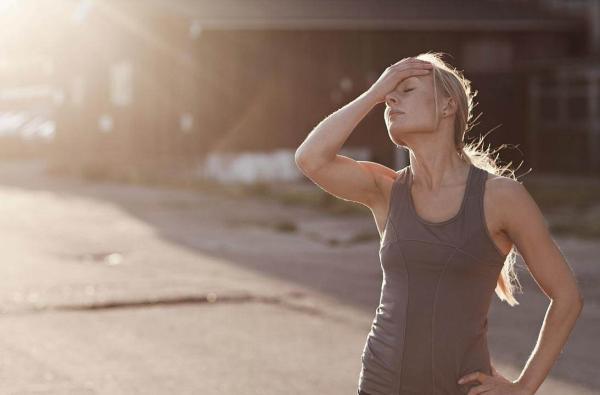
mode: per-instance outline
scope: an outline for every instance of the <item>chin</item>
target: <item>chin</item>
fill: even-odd
[[[388,131],[393,135],[399,136],[406,133],[411,133],[409,132],[414,131],[414,128],[409,126],[401,125],[395,124],[397,125],[392,125],[388,126]]]

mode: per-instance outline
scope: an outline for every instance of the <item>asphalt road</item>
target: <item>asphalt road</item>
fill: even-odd
[[[223,199],[198,192],[107,183],[93,183],[45,176],[42,163],[22,164],[0,164],[0,275],[4,281],[0,291],[0,394],[349,394],[355,394],[362,350],[378,301],[381,279],[376,240],[351,245],[327,243],[332,239],[347,240],[357,233],[376,230],[372,217],[334,217],[306,209],[255,199]],[[580,280],[586,300],[584,311],[562,355],[538,395],[600,394],[599,297],[599,243],[574,239],[556,239]],[[490,313],[489,342],[494,365],[509,378],[516,377],[533,349],[548,303],[523,267],[519,273],[525,292],[516,296],[522,304],[513,309],[495,299]],[[295,222],[299,231],[289,233],[276,230],[273,225],[282,220]]]

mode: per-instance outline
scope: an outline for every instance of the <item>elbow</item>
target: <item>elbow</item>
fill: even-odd
[[[558,296],[551,298],[552,303],[556,303],[560,305],[564,310],[575,313],[579,314],[582,310],[584,305],[584,298],[581,292],[571,292],[567,294],[562,294]]]
[[[572,306],[572,310],[576,311],[578,316],[580,314],[583,309],[584,303],[584,299],[582,294],[578,293],[575,297],[571,299],[570,305]]]
[[[306,166],[307,160],[304,154],[302,153],[301,153],[300,149],[296,149],[294,157],[295,163],[299,170],[303,171],[303,173]]]
[[[583,294],[579,288],[580,287],[577,287],[576,297],[575,299],[574,297],[576,304],[577,307],[578,305],[580,312],[584,305],[584,298]]]
[[[295,153],[294,159],[297,167],[303,174],[307,175],[315,170],[319,166],[319,162],[314,155],[309,155],[305,152],[302,152],[299,148]]]
[[[301,171],[303,173],[308,176],[308,175],[317,171],[325,165],[335,160],[337,156],[337,152],[332,152],[330,153],[321,149],[310,148],[302,145],[295,151],[294,157],[296,165]]]
[[[578,300],[578,302],[576,306],[577,308],[577,317],[581,317],[580,316],[583,310],[584,305],[584,301],[583,296],[580,296]]]

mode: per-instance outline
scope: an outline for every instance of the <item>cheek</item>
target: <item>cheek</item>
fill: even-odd
[[[423,96],[419,98],[419,99],[418,105],[419,111],[422,117],[431,118],[435,117],[435,102],[432,97],[428,96]]]
[[[411,98],[407,105],[409,113],[414,116],[414,118],[422,119],[429,118],[434,110],[434,102],[429,98],[423,95],[415,96]]]
[[[430,95],[421,95],[419,98],[420,101],[424,108],[427,108],[431,110],[434,109],[435,103],[434,98]]]

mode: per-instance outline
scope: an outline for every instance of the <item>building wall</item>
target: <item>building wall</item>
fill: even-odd
[[[571,44],[577,38],[561,33],[514,33],[373,31],[326,31],[197,30],[192,20],[148,13],[125,20],[97,13],[87,20],[85,29],[73,28],[71,44],[58,61],[60,83],[67,93],[57,124],[58,153],[73,152],[69,159],[109,161],[119,167],[123,163],[161,166],[175,161],[192,162],[215,152],[271,151],[281,148],[294,149],[321,120],[362,93],[376,80],[386,67],[402,58],[430,50],[448,53],[447,60],[466,74],[477,91],[475,114],[483,113],[470,136],[475,137],[497,127],[486,140],[492,144],[525,145],[527,132],[526,71],[514,68],[522,59],[572,56],[579,49]],[[394,167],[400,166],[383,120],[384,104],[379,104],[358,126],[346,143],[347,147],[369,147],[372,154],[370,159]],[[122,104],[115,103],[115,82],[110,70],[120,70],[131,97]],[[521,162],[523,152],[513,150],[503,159]],[[82,78],[85,93],[77,99],[76,88]]]

